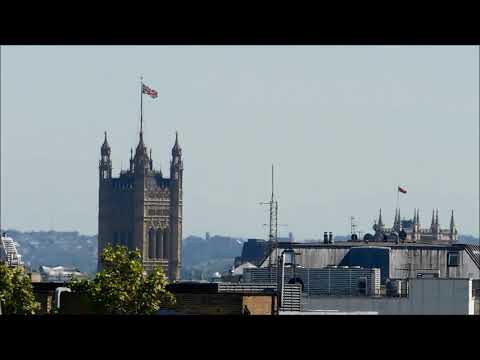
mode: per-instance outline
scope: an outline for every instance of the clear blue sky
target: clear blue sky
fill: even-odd
[[[276,165],[276,186],[279,205],[280,236],[292,231],[297,239],[321,237],[324,231],[347,233],[350,215],[356,216],[361,230],[369,231],[380,207],[388,226],[393,220],[397,183],[409,191],[399,199],[403,216],[412,216],[414,208],[419,208],[422,225],[429,225],[433,208],[439,208],[441,225],[449,226],[450,210],[454,208],[460,233],[479,235],[479,47],[392,46],[384,47],[360,46],[235,46],[15,47],[1,47],[2,226],[24,230],[48,230],[52,224],[56,230],[78,230],[83,233],[96,234],[98,207],[98,163],[104,130],[108,131],[115,173],[127,167],[130,151],[138,142],[139,112],[139,76],[143,73],[146,83],[160,92],[157,100],[144,98],[144,113],[147,145],[153,148],[154,165],[167,174],[174,134],[178,130],[184,156],[184,235],[223,234],[245,237],[266,237],[267,208],[257,203],[269,200],[271,162]]]

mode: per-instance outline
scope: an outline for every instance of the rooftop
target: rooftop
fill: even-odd
[[[422,248],[429,249],[436,249],[434,248],[443,249],[450,248],[454,250],[464,249],[468,246],[472,246],[473,245],[461,244],[455,244],[449,243],[443,244],[439,243],[435,244],[421,243],[401,243],[397,244],[393,242],[368,242],[360,241],[356,242],[341,241],[331,244],[326,244],[322,242],[312,242],[310,243],[306,242],[302,243],[296,242],[279,242],[277,247],[281,249],[296,248],[306,248],[304,249],[313,248],[311,249],[320,248],[341,248],[364,247],[382,247],[398,249],[418,249]]]
[[[176,293],[194,293],[211,294],[226,293],[270,295],[275,293],[276,289],[276,284],[238,283],[226,283],[222,282],[218,283],[212,283],[189,281],[187,282],[178,282],[167,285],[167,290]]]

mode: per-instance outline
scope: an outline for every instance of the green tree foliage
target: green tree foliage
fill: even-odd
[[[32,284],[29,276],[24,272],[23,268],[18,268],[10,267],[4,264],[0,264],[0,299],[2,311],[2,314],[32,315],[38,310],[39,306],[34,297]]]
[[[106,314],[153,314],[162,307],[172,307],[175,302],[175,297],[164,288],[168,282],[161,268],[157,266],[149,275],[144,272],[141,262],[141,256],[138,250],[130,251],[124,246],[107,246],[101,256],[103,270],[97,273],[93,280],[83,280],[73,279],[69,286],[74,293],[85,296],[91,302],[95,313]]]

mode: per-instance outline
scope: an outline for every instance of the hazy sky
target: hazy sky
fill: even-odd
[[[276,189],[279,207],[280,236],[286,236],[290,230],[297,239],[322,237],[323,230],[343,234],[349,231],[349,216],[356,216],[360,230],[369,231],[380,207],[387,226],[392,224],[396,199],[396,184],[403,185],[409,192],[400,198],[402,216],[413,216],[413,208],[420,208],[421,225],[429,226],[433,208],[438,208],[441,225],[448,228],[451,208],[455,210],[456,222],[460,233],[479,235],[479,47],[390,46],[386,47],[360,46],[121,46],[9,47],[1,47],[1,106],[2,165],[1,186],[2,226],[22,230],[76,230],[88,234],[97,234],[98,198],[98,163],[104,130],[108,132],[115,177],[127,165],[131,148],[138,144],[140,101],[139,76],[143,74],[145,83],[160,92],[157,99],[144,98],[145,139],[148,147],[152,146],[154,166],[167,174],[176,129],[184,154],[184,235],[223,234],[244,237],[267,237],[268,208],[258,203],[269,199],[271,164],[276,166]]]

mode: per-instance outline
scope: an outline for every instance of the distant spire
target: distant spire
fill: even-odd
[[[439,214],[438,207],[436,211],[436,216],[435,225],[437,225],[438,227],[439,223],[439,216],[438,212]]]
[[[383,226],[382,216],[381,212],[381,208],[380,207],[379,213],[378,226],[381,227]]]
[[[107,133],[105,130],[104,135],[104,141],[101,147],[101,155],[104,156],[109,156],[110,154],[110,147],[107,140]]]
[[[397,231],[399,231],[401,226],[400,215],[400,208],[397,208],[395,212],[395,221],[394,226],[393,228]]]
[[[431,229],[433,229],[435,225],[435,217],[434,213],[435,215],[435,210],[432,210],[432,216],[431,225]]]
[[[100,173],[99,171],[100,179],[103,181],[111,178],[112,167],[110,158],[111,150],[107,140],[107,134],[105,130],[105,136],[104,141],[101,147],[101,157],[99,167]]]
[[[418,226],[420,226],[419,211],[419,207],[417,210],[417,217],[416,221]]]
[[[396,228],[397,224],[397,216],[398,210],[396,207],[395,211],[394,220],[394,226],[392,227]]]
[[[453,231],[455,228],[454,216],[454,212],[452,209],[451,214],[450,229]]]
[[[176,130],[175,137],[175,143],[172,149],[172,155],[173,157],[177,156],[181,156],[181,148],[179,144],[178,137],[178,133]]]

